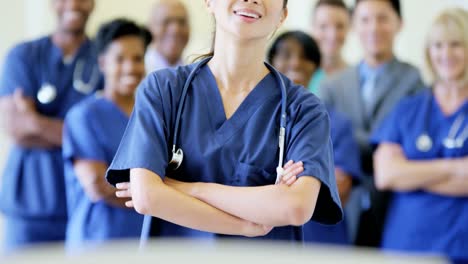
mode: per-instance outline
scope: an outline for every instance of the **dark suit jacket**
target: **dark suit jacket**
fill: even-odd
[[[425,87],[421,79],[419,71],[415,67],[394,58],[385,68],[383,74],[381,74],[377,80],[373,98],[370,109],[370,113],[365,113],[363,100],[361,90],[359,71],[358,66],[351,67],[333,76],[329,79],[325,80],[319,89],[319,95],[326,104],[340,112],[342,112],[350,118],[353,124],[354,134],[360,146],[361,152],[363,156],[363,169],[368,173],[372,173],[372,150],[369,143],[370,134],[399,101],[403,97],[410,95]]]

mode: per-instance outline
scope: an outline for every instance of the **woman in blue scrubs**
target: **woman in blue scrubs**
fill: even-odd
[[[123,19],[117,19],[102,26],[98,32],[95,42],[98,50],[100,69],[104,76],[105,85],[103,92],[99,92],[76,105],[70,110],[66,117],[64,127],[63,152],[64,158],[68,208],[68,221],[66,241],[68,247],[85,246],[96,244],[91,242],[100,242],[112,239],[127,238],[136,238],[140,236],[143,220],[143,216],[125,207],[125,199],[115,197],[116,189],[106,182],[105,173],[116,152],[134,106],[134,94],[138,85],[145,75],[144,62],[145,49],[148,41],[143,30],[133,22]]]
[[[195,65],[157,71],[146,78],[137,90],[135,108],[119,148],[107,175],[108,181],[119,188],[118,196],[133,199],[126,204],[135,207],[137,212],[157,218],[151,225],[150,235],[213,238],[224,235],[234,235],[279,240],[302,241],[302,225],[311,219],[323,223],[333,224],[341,221],[342,213],[333,170],[333,155],[330,137],[328,115],[324,106],[315,96],[281,76],[264,64],[264,56],[270,36],[287,17],[287,1],[268,0],[258,1],[218,0],[207,0],[206,5],[216,22],[216,31],[212,58],[198,70],[187,91],[175,147],[183,150],[184,158],[179,168],[174,171],[168,167],[173,147],[177,112],[184,84]],[[282,101],[282,87],[287,95],[287,101],[284,105],[287,115],[284,158],[303,164],[303,170],[293,184],[275,184],[279,155],[278,142]]]
[[[315,40],[305,33],[300,31],[287,31],[276,38],[268,54],[268,59],[272,64],[276,68],[290,78],[294,83],[307,87],[308,83],[320,64],[321,60],[321,55]],[[352,131],[351,122],[341,114],[329,108],[331,128],[331,137],[333,145],[335,166],[335,174],[341,201],[344,207],[346,205],[352,190],[353,183],[358,183],[361,174],[360,167],[359,149],[353,137]],[[327,226],[311,221],[304,225],[304,241],[311,242],[342,244],[348,244],[351,242],[348,236],[347,226],[345,220],[334,226]]]
[[[0,197],[1,209],[5,216],[5,237],[4,244],[8,250],[36,243],[64,240],[67,218],[62,153],[62,135],[63,119],[70,107],[93,92],[101,83],[102,79],[97,64],[94,46],[85,35],[85,26],[94,6],[94,0],[55,0],[51,2],[58,19],[58,29],[49,36],[17,45],[7,55],[0,79],[0,106],[7,130],[12,139],[13,143],[3,176]]]
[[[426,47],[427,60],[435,80],[433,87],[414,96],[402,100],[374,134],[372,140],[378,147],[374,156],[376,184],[379,189],[394,191],[392,197],[386,219],[382,245],[383,249],[448,255],[454,260],[468,260],[468,141],[468,56],[468,11],[460,9],[448,9],[438,16],[431,28]]]

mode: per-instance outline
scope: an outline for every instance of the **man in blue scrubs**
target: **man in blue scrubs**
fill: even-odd
[[[94,47],[85,34],[85,27],[89,16],[94,8],[94,0],[52,0],[52,6],[58,18],[57,30],[50,35],[15,46],[7,55],[0,81],[0,105],[5,118],[7,131],[13,140],[13,144],[3,176],[3,183],[0,196],[1,208],[6,217],[5,242],[7,251],[34,243],[60,241],[64,239],[67,220],[63,166],[61,151],[63,118],[70,107],[96,89],[102,80],[97,66]]]
[[[100,29],[95,40],[99,54],[100,68],[104,76],[105,84],[103,92],[99,92],[74,106],[66,116],[65,123],[63,144],[68,210],[68,222],[66,240],[67,247],[73,249],[90,246],[113,239],[131,238],[135,239],[140,236],[143,222],[143,216],[125,207],[125,199],[115,197],[116,189],[105,181],[105,173],[116,152],[134,106],[134,94],[138,85],[145,75],[144,57],[147,40],[143,29],[131,21],[123,19],[117,19],[103,25]]]

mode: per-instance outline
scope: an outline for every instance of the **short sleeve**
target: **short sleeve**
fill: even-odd
[[[30,59],[27,53],[27,44],[22,44],[13,48],[6,56],[4,64],[2,68],[2,72],[0,78],[0,97],[9,95],[13,94],[16,89],[21,88],[26,96],[33,98],[35,98],[37,91],[35,91],[34,82],[34,77],[33,73],[31,69],[32,63],[28,62]]]
[[[343,215],[335,178],[332,144],[330,137],[330,123],[327,111],[315,96],[308,94],[311,96],[301,95],[301,97],[308,97],[298,102],[296,110],[292,109],[291,111],[292,121],[291,119],[292,126],[289,130],[290,135],[288,137],[286,155],[286,160],[303,161],[304,165],[304,172],[298,176],[311,176],[317,178],[322,183],[319,194],[316,206],[312,220],[325,224],[335,224],[342,220]]]
[[[91,111],[87,111],[83,108],[87,105],[79,104],[72,108],[66,116],[64,123],[63,139],[63,143],[62,147],[63,155],[65,161],[72,161],[78,159],[92,160],[107,163],[105,151],[98,139],[99,134],[95,125]]]
[[[130,118],[129,122],[116,154],[106,176],[108,182],[114,185],[121,182],[129,182],[129,177],[130,169],[137,168],[141,168],[149,170],[155,173],[161,177],[164,177],[168,163],[168,127],[165,122],[164,115],[164,106],[157,80],[155,75],[152,74],[147,76],[138,88],[136,97],[135,106]]]
[[[362,177],[361,164],[360,157],[360,153],[358,145],[354,138],[352,126],[351,122],[346,118],[337,112],[332,110],[333,111],[329,111],[331,123],[331,136],[333,145],[335,166],[341,169],[348,174],[352,176],[354,183],[358,183],[360,178]]]
[[[404,99],[399,102],[385,118],[380,123],[372,133],[370,139],[370,143],[375,146],[383,142],[402,144],[402,137],[401,124],[405,109],[408,109],[409,105],[408,103],[408,99]]]

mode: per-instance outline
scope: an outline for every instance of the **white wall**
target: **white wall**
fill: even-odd
[[[50,0],[0,0],[0,63],[9,48],[20,40],[31,39],[50,32],[54,26],[54,17],[50,10]],[[410,62],[418,66],[423,66],[423,42],[432,18],[441,10],[454,5],[463,6],[468,9],[468,0],[402,0],[404,17],[404,27],[398,39],[396,50],[397,55],[402,59]],[[132,18],[142,23],[147,21],[149,9],[154,0],[96,0],[97,5],[96,10],[91,19],[89,29],[90,34],[93,34],[101,23],[115,17],[122,16]],[[186,54],[201,53],[209,47],[212,29],[210,17],[206,13],[203,0],[184,0],[188,7],[191,14],[192,32],[192,38]],[[316,0],[289,0],[289,17],[285,24],[285,28],[294,28],[307,29],[312,7]],[[351,33],[350,37],[344,51],[345,58],[351,63],[357,62],[362,54],[355,36]],[[0,175],[5,162],[8,145],[5,135],[0,134]],[[354,0],[346,0],[347,4],[352,4]],[[0,224],[0,238],[2,233]]]

